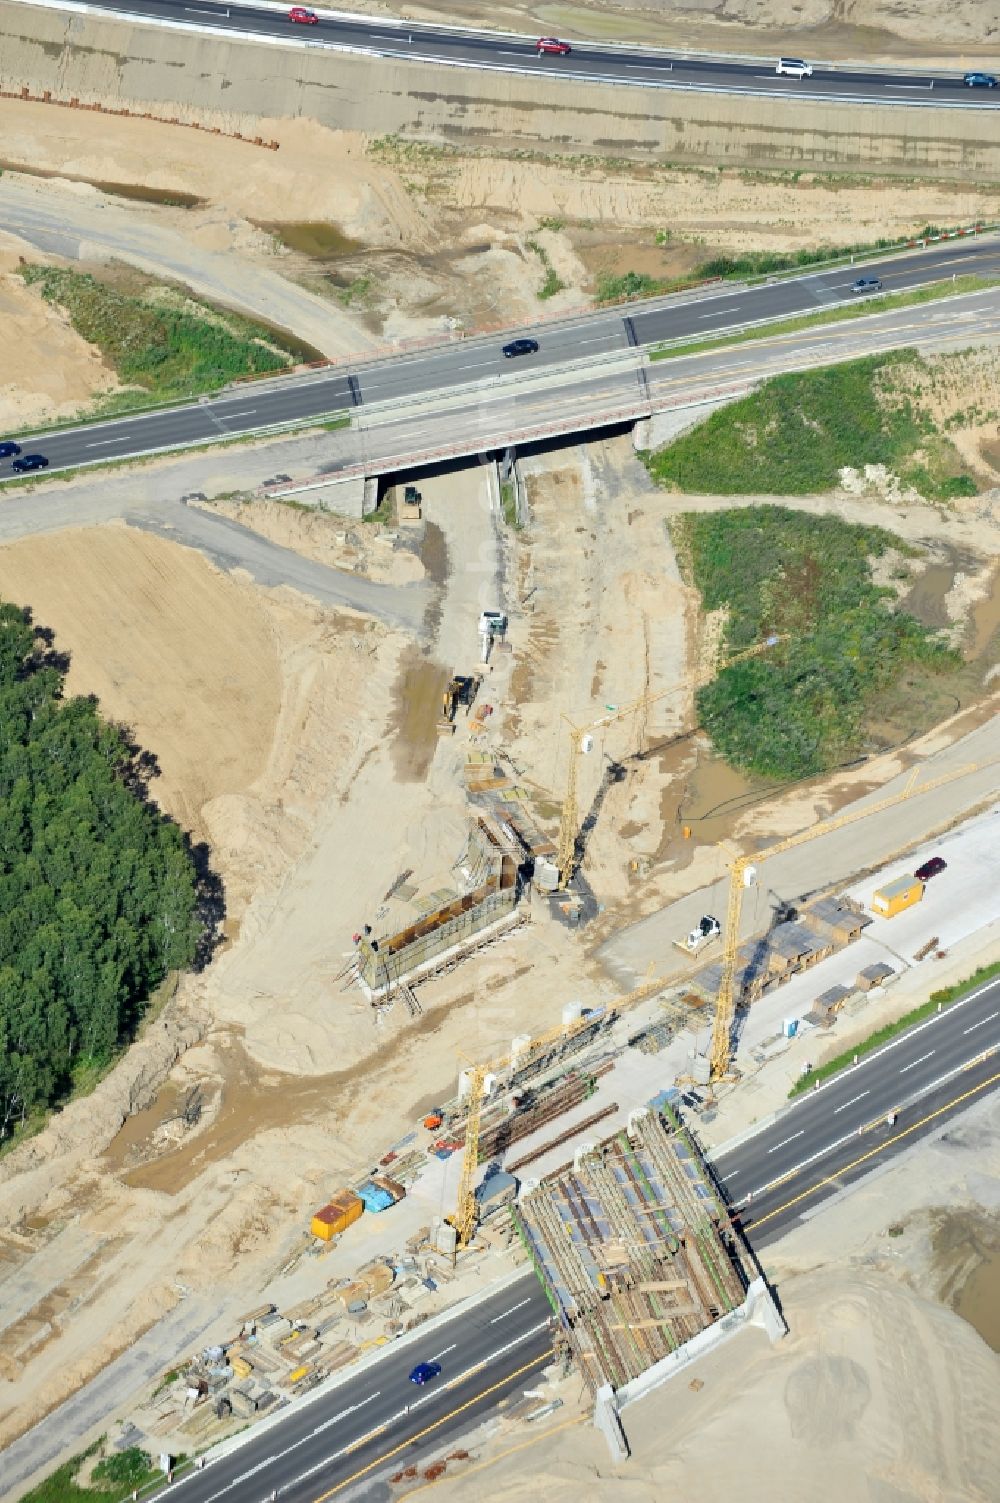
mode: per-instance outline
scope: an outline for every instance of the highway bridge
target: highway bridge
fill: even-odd
[[[317,1503],[342,1493],[361,1496],[389,1473],[423,1461],[492,1412],[499,1403],[532,1387],[552,1350],[551,1310],[533,1273],[527,1273],[475,1307],[387,1349],[385,1356],[279,1416],[263,1431],[253,1429],[201,1470],[177,1480],[170,1492],[184,1503],[264,1503],[275,1494],[282,1503]],[[714,1155],[713,1163],[726,1196],[766,1270],[768,1248],[823,1205],[934,1132],[947,1127],[963,1109],[984,1098],[1000,1084],[1000,980],[996,980],[894,1040],[786,1108],[760,1130]],[[441,1362],[441,1380],[424,1391],[409,1383],[408,1373],[419,1360]]]
[[[419,352],[398,353],[229,388],[217,396],[165,409],[33,435],[22,441],[27,449],[44,453],[54,470],[97,464],[259,433],[279,425],[320,421],[336,413],[351,412],[358,439],[336,449],[329,471],[357,469],[380,475],[420,455],[411,445],[392,447],[392,419],[409,409],[418,427],[427,425],[417,405],[436,393],[453,412],[464,400],[475,408],[475,424],[454,451],[472,454],[535,436],[523,394],[544,387],[551,401],[540,426],[548,433],[580,433],[641,417],[652,411],[648,383],[660,386],[682,374],[679,361],[666,361],[643,374],[643,353],[665,342],[719,336],[759,322],[815,313],[858,301],[851,291],[858,269],[846,264],[749,288],[715,284],[694,297],[662,298],[603,309],[517,331],[538,340],[537,354],[506,361],[501,347],[509,335],[493,334],[453,340]],[[970,274],[1000,278],[1000,237],[989,234],[947,241],[865,262],[865,274],[880,277],[885,293],[901,292]],[[933,306],[909,310],[911,326],[935,316]],[[814,342],[833,337],[834,328],[814,331]],[[551,422],[551,402],[561,403],[560,421]],[[970,340],[982,333],[974,321],[967,326]],[[613,367],[628,380],[607,381]],[[866,300],[874,313],[881,306],[877,298]]]
[[[923,71],[869,69],[855,64],[837,65],[816,63],[811,77],[798,79],[775,74],[775,59],[724,57],[619,44],[574,42],[568,56],[537,55],[537,37],[323,11],[315,26],[295,26],[280,3],[266,8],[204,0],[102,0],[98,9],[167,24],[180,24],[348,51],[483,70],[527,73],[545,80],[572,79],[616,85],[762,95],[780,100],[807,98],[849,103],[994,109],[1000,107],[1000,89],[968,88],[963,83],[964,69]],[[970,69],[984,65],[970,58]]]

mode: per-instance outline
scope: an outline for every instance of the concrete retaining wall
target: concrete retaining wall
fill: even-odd
[[[13,0],[0,0],[0,89],[50,91],[54,96],[210,121],[228,130],[268,136],[260,121],[305,115],[329,127],[471,146],[618,157],[665,159],[682,163],[873,171],[881,173],[1000,181],[1000,141],[995,112],[798,102],[780,108],[769,99],[623,88],[547,78],[544,96],[531,78],[344,54],[319,47],[274,45],[28,6]]]

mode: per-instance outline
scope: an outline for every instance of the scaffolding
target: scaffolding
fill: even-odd
[[[649,1109],[634,1114],[628,1129],[577,1155],[574,1165],[548,1177],[521,1199],[518,1226],[592,1392],[609,1383],[616,1391],[742,1303],[754,1272],[733,1232],[705,1162],[677,1118],[666,1108],[662,1113]]]
[[[513,918],[521,892],[517,861],[504,849],[485,821],[477,818],[457,868],[465,873],[471,890],[431,910],[414,923],[393,933],[382,935],[364,934],[357,943],[357,976],[372,1001],[389,997],[401,984],[423,976],[476,947]]]

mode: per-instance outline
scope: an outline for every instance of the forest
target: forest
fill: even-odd
[[[206,895],[195,854],[185,835],[147,796],[156,760],[136,747],[126,729],[103,721],[94,698],[63,697],[67,661],[53,650],[51,634],[32,623],[30,612],[0,603],[0,1144],[28,1121],[94,1080],[135,1033],[152,993],[169,971],[190,966],[206,948]]]

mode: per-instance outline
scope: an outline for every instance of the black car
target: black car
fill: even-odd
[[[856,294],[870,293],[880,291],[883,285],[881,279],[876,276],[861,276],[852,285],[851,291]]]
[[[10,441],[2,441],[0,444],[0,458],[7,458],[13,456],[20,455],[21,451],[21,447],[16,442]]]
[[[929,859],[915,870],[914,875],[920,882],[925,882],[947,869],[947,862],[938,855]]]
[[[35,453],[22,456],[13,460],[11,468],[15,471],[22,472],[42,469],[48,466],[49,462],[47,458],[40,454]]]
[[[508,359],[535,353],[539,350],[538,341],[528,338],[519,338],[503,346],[503,356]]]
[[[969,87],[979,87],[994,88],[998,86],[998,80],[996,76],[983,72],[975,71],[964,74],[963,84]]]

